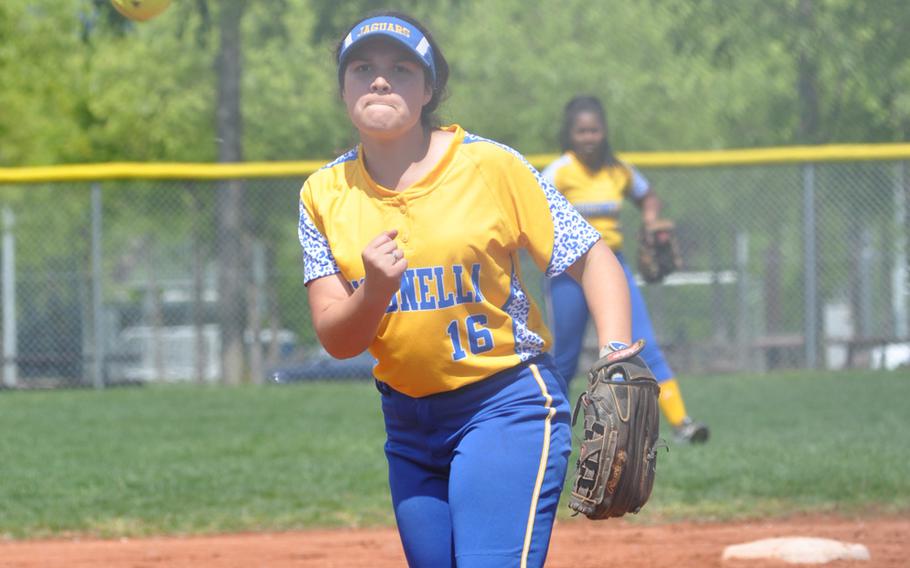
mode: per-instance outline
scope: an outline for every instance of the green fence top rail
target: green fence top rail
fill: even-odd
[[[126,162],[26,167],[0,168],[0,184],[78,181],[99,181],[121,179],[187,179],[210,180],[240,178],[286,177],[307,176],[329,161],[308,160],[304,161],[223,163],[147,163]],[[798,146],[724,150],[675,152],[629,152],[620,154],[621,159],[644,168],[692,168],[699,167],[883,160],[910,160],[910,143],[885,144]],[[556,154],[528,155],[528,159],[536,168],[542,168],[557,158]]]

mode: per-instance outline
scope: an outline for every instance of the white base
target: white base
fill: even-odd
[[[809,537],[786,537],[765,539],[747,543],[727,546],[724,550],[721,560],[736,559],[776,559],[795,564],[822,564],[836,560],[870,560],[869,550],[862,544],[846,543],[829,539]]]

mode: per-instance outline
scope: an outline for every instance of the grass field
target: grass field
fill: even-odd
[[[377,393],[370,383],[352,382],[270,387],[214,388],[169,386],[91,391],[0,392],[0,535],[17,538],[72,534],[109,536],[284,529],[321,526],[366,526],[392,523],[382,446],[384,437]],[[641,522],[675,519],[732,519],[803,512],[910,512],[910,375],[894,373],[856,372],[681,378],[689,410],[712,426],[712,440],[705,446],[678,446],[668,437],[670,451],[660,453],[657,482],[651,502],[634,520]]]

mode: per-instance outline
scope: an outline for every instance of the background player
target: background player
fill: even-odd
[[[457,125],[437,127],[433,113],[443,95],[448,75],[448,64],[426,28],[406,15],[388,12],[356,23],[336,48],[341,95],[361,144],[312,175],[301,190],[299,229],[309,301],[317,337],[330,354],[344,359],[368,349],[378,360],[375,370],[388,435],[385,447],[393,505],[406,556],[411,566],[446,567],[543,566],[572,443],[566,387],[549,354],[549,333],[522,283],[518,253],[524,248],[548,277],[567,272],[580,281],[602,344],[631,341],[628,289],[620,264],[594,228],[514,150],[466,132]]]
[[[687,413],[678,382],[658,345],[644,300],[631,271],[621,252],[623,239],[618,220],[624,198],[630,198],[640,209],[643,224],[659,219],[661,203],[646,180],[637,169],[618,160],[609,145],[606,115],[600,102],[596,97],[578,96],[566,103],[559,140],[564,154],[543,171],[543,175],[598,229],[621,263],[630,289],[633,337],[646,339],[647,345],[642,355],[660,383],[660,405],[666,419],[674,429],[677,440],[684,442],[706,442],[709,435],[709,427],[691,419]],[[576,373],[589,313],[584,293],[574,280],[565,276],[558,276],[544,284],[555,342],[554,357],[558,368],[568,383]]]

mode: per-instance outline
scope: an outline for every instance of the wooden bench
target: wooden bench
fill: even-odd
[[[762,336],[755,338],[750,345],[753,352],[759,352],[764,367],[768,369],[781,368],[798,368],[804,365],[804,352],[805,342],[802,334],[790,334],[783,333]]]
[[[846,361],[845,366],[849,368],[866,367],[871,366],[871,362],[872,350],[876,348],[882,348],[881,357],[884,358],[884,350],[889,344],[906,343],[908,339],[892,336],[868,336],[864,337],[836,338],[827,339],[826,344],[841,345],[846,346]]]

